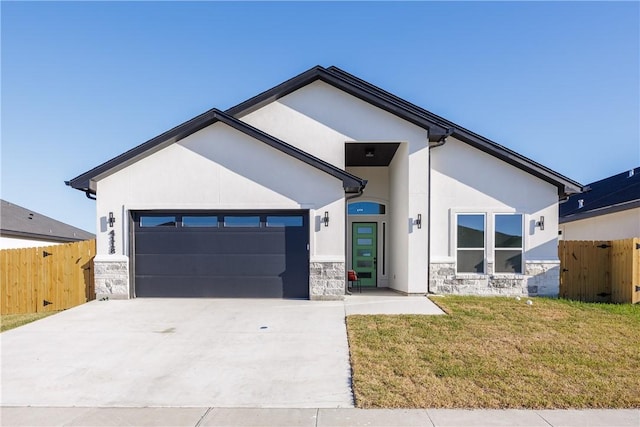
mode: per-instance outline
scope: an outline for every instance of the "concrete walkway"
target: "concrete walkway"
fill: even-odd
[[[489,410],[399,409],[395,410],[379,409],[368,410],[354,409],[313,409],[217,408],[179,408],[173,407],[151,408],[88,408],[16,407],[3,407],[0,419],[1,426],[184,426],[193,427],[216,426],[264,426],[299,426],[310,427],[333,426],[393,426],[474,427],[478,426],[545,427],[638,427],[640,423],[640,410]]]
[[[362,292],[355,291],[350,295],[346,296],[344,302],[346,315],[363,314],[369,315],[384,314],[408,314],[431,315],[440,315],[445,313],[441,309],[428,298],[424,296],[407,296],[393,291],[386,288],[374,288],[372,289],[363,289]]]

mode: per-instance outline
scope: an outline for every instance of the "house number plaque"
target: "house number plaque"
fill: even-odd
[[[116,231],[112,230],[108,233],[109,239],[109,254],[115,254],[115,232]]]

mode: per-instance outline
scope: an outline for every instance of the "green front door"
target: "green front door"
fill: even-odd
[[[352,267],[356,272],[361,282],[361,286],[366,287],[376,287],[377,281],[377,223],[373,222],[360,222],[352,224]]]

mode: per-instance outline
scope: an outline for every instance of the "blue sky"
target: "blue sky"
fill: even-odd
[[[493,140],[584,184],[640,165],[640,2],[350,2],[234,2],[1,2],[2,93],[1,198],[92,232],[95,228],[95,203],[63,183],[68,180],[211,108],[226,109],[313,66],[337,66],[414,103]]]

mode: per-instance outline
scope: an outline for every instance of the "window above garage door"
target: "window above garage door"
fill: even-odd
[[[247,227],[251,228],[262,227],[274,228],[289,227],[304,227],[305,219],[304,215],[300,214],[264,214],[260,215],[248,213],[241,214],[237,213],[221,214],[195,214],[191,213],[170,215],[164,214],[142,213],[137,216],[136,224],[137,228],[152,228],[156,227],[171,228],[207,228],[230,227]]]

